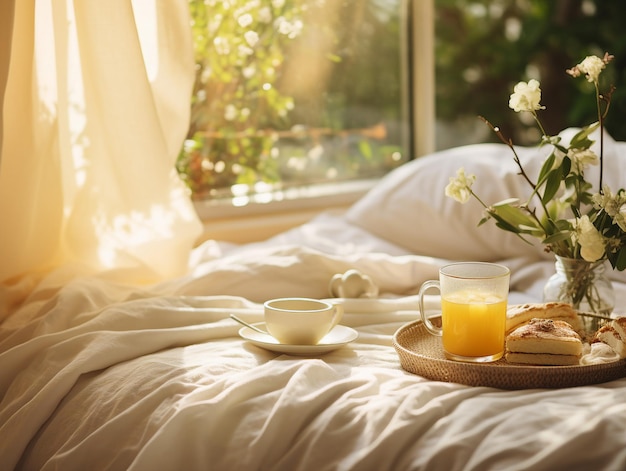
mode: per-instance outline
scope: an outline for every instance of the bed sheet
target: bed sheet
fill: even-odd
[[[349,223],[340,215],[326,214],[307,224],[262,243],[238,246],[208,242],[195,251],[189,276],[146,289],[114,284],[105,276],[72,278],[65,269],[53,275],[0,332],[0,456],[4,469],[259,470],[349,470],[624,469],[626,462],[626,380],[570,389],[509,391],[432,381],[403,371],[392,345],[392,335],[403,325],[418,318],[416,292],[423,280],[434,277],[445,259],[414,255]],[[320,357],[304,358],[270,352],[247,343],[237,335],[240,326],[227,317],[233,312],[249,322],[262,321],[262,300],[282,295],[327,298],[331,275],[353,268],[371,276],[382,291],[378,299],[346,299],[343,324],[358,330],[359,338],[349,345]],[[513,268],[511,301],[533,301],[552,268],[549,262],[515,258],[502,261]],[[626,291],[617,284],[620,302],[626,301]]]

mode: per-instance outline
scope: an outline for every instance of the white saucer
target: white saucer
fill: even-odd
[[[317,345],[301,345],[283,344],[269,334],[263,334],[253,330],[248,327],[244,327],[239,330],[239,335],[255,345],[274,352],[287,353],[292,355],[307,356],[326,353],[337,349],[353,341],[358,337],[358,333],[354,329],[340,325],[336,325]],[[265,329],[265,323],[257,323],[253,325]]]

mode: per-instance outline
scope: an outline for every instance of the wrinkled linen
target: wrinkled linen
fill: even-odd
[[[418,318],[416,292],[423,281],[436,276],[438,267],[447,260],[417,256],[377,238],[335,216],[325,215],[302,227],[263,243],[237,246],[208,242],[196,250],[189,276],[144,289],[112,283],[106,276],[86,277],[56,272],[0,330],[0,459],[4,469],[121,470],[348,470],[625,469],[626,463],[626,380],[569,389],[507,391],[432,381],[402,370],[391,339],[399,327]],[[238,336],[239,325],[227,317],[232,312],[250,322],[262,321],[262,300],[280,296],[327,297],[330,277],[353,267],[371,276],[382,292],[379,299],[344,299],[346,313],[341,323],[359,331],[358,340],[331,353],[308,358],[275,353],[256,347]],[[511,303],[535,300],[553,265],[543,259],[503,260],[513,269]],[[624,284],[616,283],[620,306],[626,299]],[[437,298],[431,295],[428,306],[436,306]]]

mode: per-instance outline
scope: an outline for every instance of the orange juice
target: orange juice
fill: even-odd
[[[443,331],[442,340],[444,350],[450,354],[465,357],[501,356],[504,350],[504,343],[507,300],[493,295],[476,292],[456,292],[442,300],[442,325]]]

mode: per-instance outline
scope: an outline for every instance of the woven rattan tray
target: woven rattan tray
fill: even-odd
[[[463,384],[473,386],[485,386],[511,390],[539,388],[563,388],[602,383],[621,378],[626,376],[626,359],[604,364],[567,366],[530,366],[509,364],[503,359],[490,363],[467,363],[452,361],[445,358],[442,347],[441,338],[430,335],[421,321],[416,321],[402,327],[394,334],[393,341],[394,347],[399,355],[402,368],[410,372],[433,380]]]

